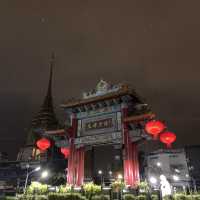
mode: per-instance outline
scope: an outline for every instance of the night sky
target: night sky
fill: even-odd
[[[46,93],[49,74],[49,58],[53,50],[56,54],[56,66],[54,70],[53,97],[58,118],[62,119],[63,114],[60,105],[64,100],[73,97],[79,97],[83,91],[87,91],[94,88],[101,77],[112,83],[126,82],[133,86],[139,94],[145,98],[159,118],[165,120],[170,130],[175,132],[178,136],[176,144],[177,147],[188,144],[199,144],[200,116],[199,104],[200,100],[200,92],[199,88],[200,82],[200,0],[194,0],[98,0],[61,0],[57,1],[49,0],[0,0],[0,7],[0,125],[0,151],[7,151],[11,159],[14,159],[19,148],[23,143],[33,115],[38,112]]]

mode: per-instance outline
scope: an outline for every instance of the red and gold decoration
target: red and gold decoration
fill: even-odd
[[[48,149],[51,145],[50,141],[46,138],[43,138],[39,139],[36,143],[37,147],[41,150],[39,151],[44,151]]]
[[[145,129],[148,134],[152,135],[154,139],[157,139],[159,134],[165,129],[165,125],[160,121],[156,120],[152,120],[148,122],[147,122],[145,126]]]
[[[171,148],[171,145],[174,141],[175,143],[176,137],[176,135],[172,132],[165,132],[161,134],[160,137],[160,141],[168,146],[167,147],[167,148]]]
[[[70,149],[66,147],[61,147],[60,150],[62,154],[63,154],[65,158],[69,158],[68,157],[70,153]]]

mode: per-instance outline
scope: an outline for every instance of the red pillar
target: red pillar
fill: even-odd
[[[126,184],[126,185],[130,185],[131,187],[135,187],[137,184],[139,180],[139,171],[138,156],[136,144],[133,144],[129,136],[128,124],[124,122],[123,123],[123,135],[124,153],[124,180]],[[127,106],[123,105],[122,110],[122,115],[124,119],[128,114],[128,110]]]
[[[84,148],[82,147],[78,149],[76,149],[74,142],[75,136],[76,138],[77,126],[77,120],[75,115],[73,113],[72,120],[72,131],[70,137],[70,154],[68,160],[68,168],[67,179],[67,183],[70,184],[79,186],[83,184],[84,176]]]
[[[84,178],[84,148],[82,147],[76,150],[76,173],[77,171],[76,180],[76,184],[77,186],[81,186],[83,184]]]
[[[67,183],[70,184],[74,185],[75,183],[75,178],[76,180],[75,174],[76,176],[75,167],[75,148],[74,141],[77,129],[77,120],[75,114],[72,114],[72,127],[71,132],[69,136],[70,153],[68,160],[68,164],[67,179]]]

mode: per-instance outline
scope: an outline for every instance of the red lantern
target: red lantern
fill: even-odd
[[[70,152],[69,148],[65,147],[63,147],[61,148],[60,149],[61,152],[65,157],[66,158],[69,156]]]
[[[160,140],[161,142],[166,144],[168,148],[170,148],[172,143],[175,142],[176,138],[176,135],[174,133],[170,132],[165,132],[160,135]]]
[[[165,125],[160,121],[154,120],[147,122],[145,126],[145,129],[148,134],[152,135],[154,139],[157,139],[159,133],[160,133],[165,129]]]
[[[44,151],[50,147],[50,145],[51,145],[49,140],[45,138],[43,138],[39,140],[36,142],[37,147],[42,151]]]

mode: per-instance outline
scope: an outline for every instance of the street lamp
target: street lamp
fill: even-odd
[[[180,170],[179,169],[175,169],[173,170],[177,173],[180,173]]]
[[[155,164],[159,167],[162,165],[160,164],[162,163],[158,162]]]
[[[120,182],[123,178],[122,174],[118,174],[118,176],[117,177],[119,181],[120,179]]]
[[[154,177],[150,177],[149,181],[150,181],[151,184],[155,185],[157,183],[157,179]]]
[[[99,170],[98,173],[100,175],[101,179],[101,188],[103,185],[103,174],[102,170]]]
[[[41,174],[41,178],[43,178],[43,179],[48,177],[49,174],[48,171],[43,171]]]
[[[173,179],[174,181],[178,181],[179,179],[180,178],[176,175],[173,175]]]
[[[99,170],[98,173],[100,176],[102,174],[102,170]]]
[[[28,164],[27,167],[27,171],[25,183],[24,188],[24,193],[25,193],[27,186],[29,176],[35,172],[39,171],[41,168],[40,166],[36,168],[30,172],[28,172],[29,166]]]

